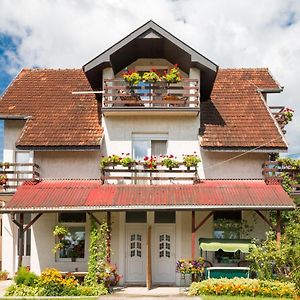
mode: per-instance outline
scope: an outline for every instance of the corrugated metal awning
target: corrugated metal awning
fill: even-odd
[[[161,209],[186,210],[290,210],[295,208],[293,201],[283,189],[280,185],[266,185],[263,180],[205,180],[198,184],[192,185],[183,184],[163,185],[102,185],[100,181],[96,180],[47,180],[39,182],[26,182],[18,188],[16,193],[6,205],[0,209],[1,213],[24,211],[32,212],[61,211],[80,211],[121,210],[157,210]]]

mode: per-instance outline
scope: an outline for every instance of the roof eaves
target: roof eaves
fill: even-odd
[[[125,37],[84,65],[83,67],[84,73],[92,69],[98,65],[104,62],[108,62],[110,59],[110,55],[125,45],[138,37],[148,30],[152,29],[162,36],[176,44],[185,51],[191,54],[192,61],[198,61],[202,63],[206,67],[216,72],[218,70],[218,66],[210,60],[195,50],[183,42],[166,30],[153,21],[151,20],[141,26]]]

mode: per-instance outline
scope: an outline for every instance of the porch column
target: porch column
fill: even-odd
[[[280,246],[281,234],[281,214],[279,210],[277,210],[276,215],[276,237],[277,245]]]
[[[107,226],[108,230],[107,235],[107,255],[106,259],[109,264],[111,261],[111,229],[112,225],[111,218],[111,212],[107,212]]]
[[[192,227],[191,244],[191,256],[193,260],[195,257],[195,239],[196,231],[195,226],[196,228],[195,221],[195,211],[192,211]]]
[[[19,250],[18,261],[18,267],[19,269],[22,265],[22,261],[24,254],[24,214],[22,213],[20,213],[20,226],[18,226],[19,230],[19,236],[18,234],[19,243],[18,252]]]

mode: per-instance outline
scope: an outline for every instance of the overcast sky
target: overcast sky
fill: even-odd
[[[300,0],[294,0],[189,0],[109,0],[0,0],[0,94],[22,67],[68,68],[79,67],[146,22],[151,19],[204,55],[222,67],[268,67],[274,76],[284,88],[283,93],[269,97],[270,104],[287,106],[295,109],[294,121],[287,128],[287,137],[290,147],[289,154],[300,153],[300,106],[299,102],[300,70]]]

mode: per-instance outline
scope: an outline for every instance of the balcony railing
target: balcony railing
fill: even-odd
[[[146,167],[143,162],[137,162],[128,167],[124,167],[120,165],[115,165],[111,164],[101,169],[101,177],[102,183],[119,183],[142,184],[154,184],[163,183],[168,184],[177,182],[196,183],[200,181],[197,170],[197,167],[192,167],[188,168],[181,163],[180,162],[178,168],[167,168],[163,166],[158,162],[155,169],[150,169]]]
[[[146,83],[142,85],[130,86],[122,79],[105,79],[104,82],[103,107],[106,108],[161,108],[199,108],[199,82],[195,79],[187,79],[187,78],[176,84],[167,84],[166,82]]]
[[[37,170],[40,167],[36,164],[32,163],[0,163],[0,182],[4,193],[5,192],[14,192],[18,186],[22,184],[25,181],[29,181],[38,180],[40,176],[40,175]]]
[[[287,124],[286,118],[285,115],[285,111],[286,107],[282,106],[271,106],[269,107],[271,111],[279,126],[283,133],[286,133],[286,130],[284,129]]]
[[[267,184],[281,184],[287,179],[290,184],[291,188],[290,194],[296,196],[300,196],[300,168],[298,167],[292,167],[285,165],[280,162],[276,161],[266,161],[263,165],[263,169],[262,173],[264,177]]]

